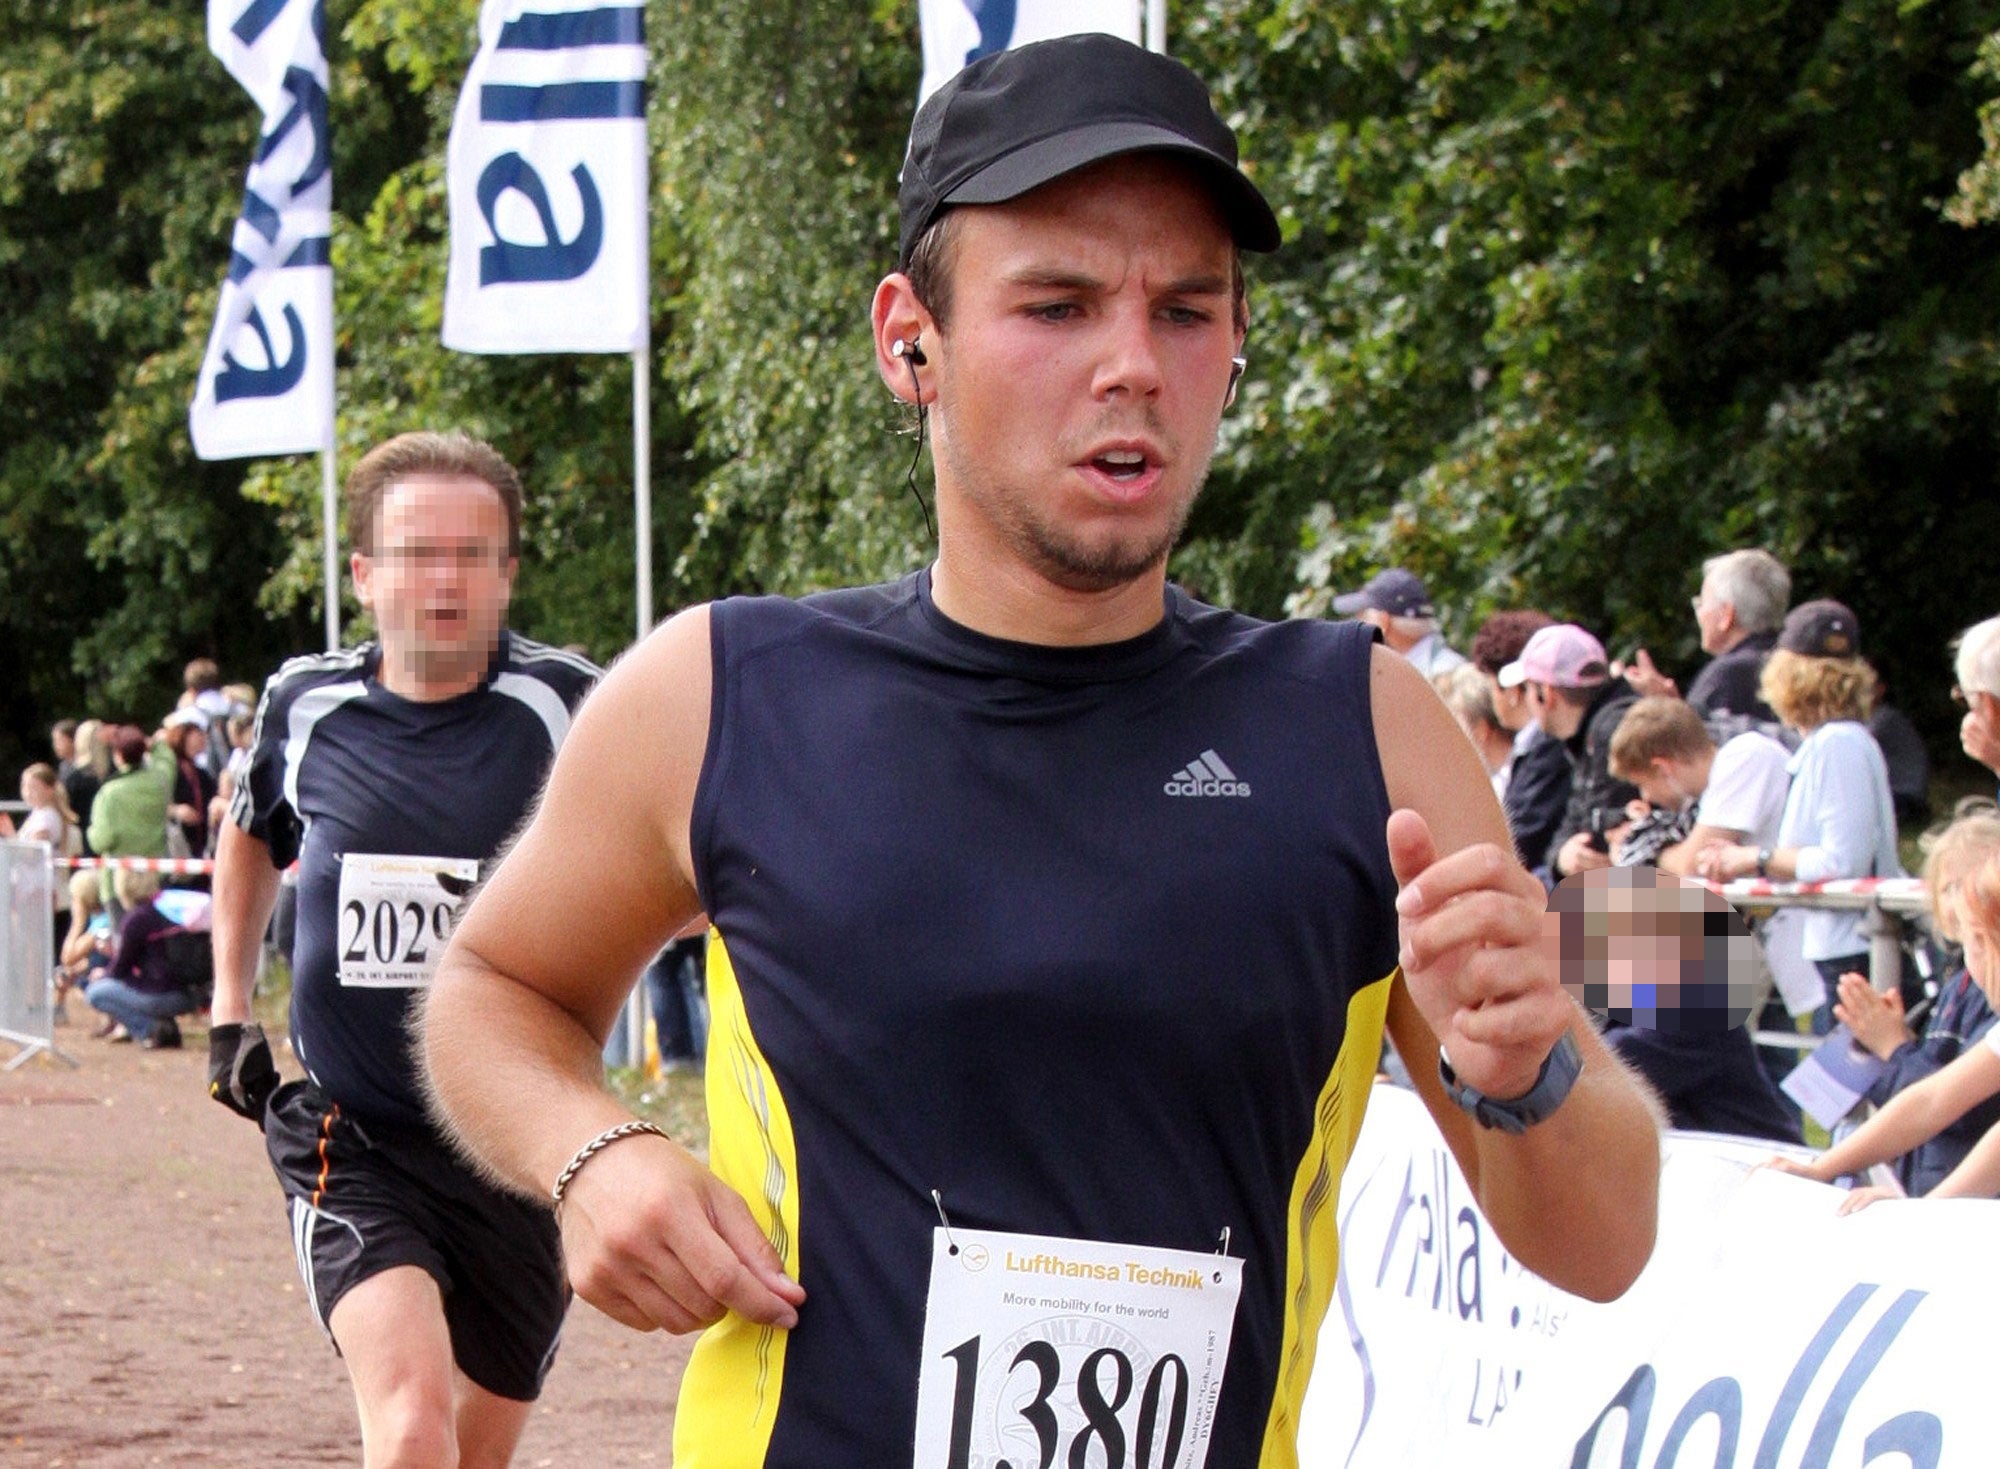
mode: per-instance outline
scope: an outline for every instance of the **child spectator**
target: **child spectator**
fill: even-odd
[[[21,841],[46,843],[55,857],[77,857],[82,851],[81,831],[54,767],[46,763],[29,765],[23,772],[20,785],[21,800],[31,809],[16,833]],[[63,917],[70,905],[67,884],[57,886],[51,912],[51,938],[61,932]]]
[[[1769,1166],[1827,1183],[1903,1156],[1936,1138],[1975,1107],[2000,1093],[2000,1030],[1989,1026],[1979,1043],[1966,1045],[1954,1060],[1898,1092],[1873,1118],[1808,1164],[1775,1157]],[[1976,862],[1933,899],[1964,942],[1965,967],[1991,1007],[2000,995],[2000,859],[1990,856]],[[1991,1197],[2000,1191],[2000,1135],[1989,1130],[1958,1166],[1930,1190],[1929,1197]],[[1890,1194],[1873,1187],[1854,1190],[1841,1206],[1844,1214]]]
[[[1977,1047],[1994,1023],[1994,1012],[1961,963],[1941,983],[1922,1038],[1917,1037],[1905,1020],[1901,993],[1894,990],[1878,992],[1857,972],[1841,976],[1836,1014],[1863,1047],[1888,1063],[1866,1097],[1879,1108],[1907,1088],[1940,1071],[1969,1048]],[[2000,814],[1988,807],[1960,818],[1930,842],[1923,873],[1930,894],[1933,928],[1947,941],[1962,943],[1949,906],[1940,896],[1955,891],[1968,873],[2000,859]],[[1977,1104],[1963,1116],[1903,1156],[1895,1166],[1906,1194],[1928,1194],[1958,1166],[1979,1140],[2000,1118],[2000,1095]]]
[[[67,883],[69,926],[58,953],[54,1015],[58,1023],[68,1023],[64,1002],[71,987],[81,991],[111,962],[113,937],[109,916],[101,900],[96,874],[87,871],[72,874]]]

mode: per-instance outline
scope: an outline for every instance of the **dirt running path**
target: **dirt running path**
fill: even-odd
[[[304,1466],[360,1464],[359,1437],[344,1371],[303,1302],[281,1198],[255,1129],[203,1095],[205,1037],[191,1026],[187,1051],[155,1053],[92,1041],[87,1023],[57,1031],[61,1044],[84,1064],[75,1071],[41,1057],[0,1078],[0,1464],[27,1468],[242,1464]],[[640,1337],[579,1302],[573,1307],[559,1357],[515,1460],[517,1469],[669,1464],[672,1410],[689,1343],[657,1335]]]

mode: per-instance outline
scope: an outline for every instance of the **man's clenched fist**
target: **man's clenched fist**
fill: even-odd
[[[230,1023],[212,1026],[209,1037],[209,1095],[233,1111],[263,1126],[266,1107],[280,1080],[262,1026],[251,1022],[239,1024]]]

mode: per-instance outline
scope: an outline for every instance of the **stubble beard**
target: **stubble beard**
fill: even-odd
[[[954,462],[953,468],[968,500],[993,524],[1016,553],[1041,577],[1066,591],[1089,594],[1108,592],[1127,585],[1161,568],[1180,539],[1211,464],[1206,456],[1196,468],[1194,480],[1167,526],[1158,535],[1137,544],[1116,535],[1096,543],[1039,512],[1029,496],[1008,489],[969,466]]]

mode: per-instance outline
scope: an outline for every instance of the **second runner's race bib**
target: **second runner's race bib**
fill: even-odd
[[[1075,1464],[1101,1469],[1199,1469],[1204,1466],[1242,1281],[1242,1260],[1224,1255],[995,1232],[935,1229],[919,1387],[914,1469],[1054,1469]]]
[[[480,873],[477,859],[347,853],[341,857],[338,930],[339,980],[344,987],[417,988],[427,986],[465,900]]]

